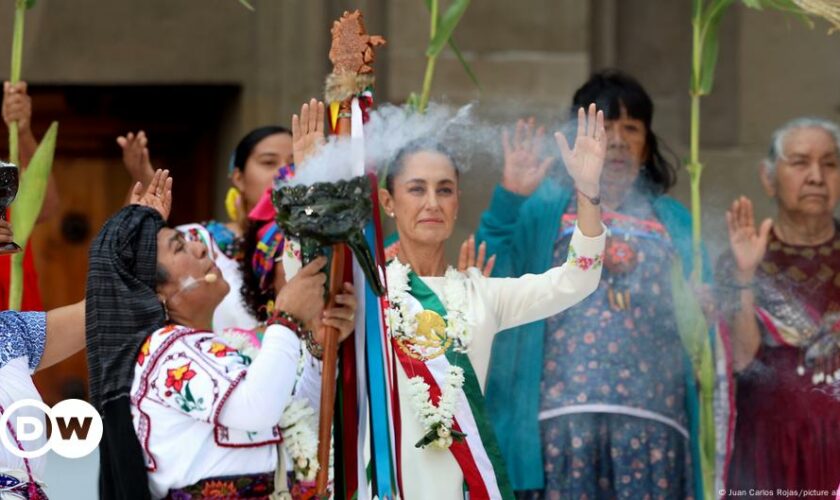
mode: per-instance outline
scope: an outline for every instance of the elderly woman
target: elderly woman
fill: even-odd
[[[730,489],[834,490],[840,481],[840,407],[835,388],[840,378],[840,357],[837,340],[840,330],[840,233],[834,213],[840,199],[840,130],[836,124],[823,119],[799,118],[784,125],[774,133],[768,158],[762,163],[761,180],[767,194],[776,201],[776,217],[755,225],[751,200],[744,197],[735,200],[727,214],[731,251],[720,259],[717,271],[731,342],[737,381],[737,420],[729,480]]]
[[[519,123],[512,144],[505,135],[505,167],[502,181],[481,221],[478,239],[488,243],[488,252],[497,255],[495,275],[512,276],[542,272],[565,261],[567,253],[574,254],[573,229],[580,216],[578,207],[598,193],[608,231],[601,284],[587,300],[565,312],[496,337],[487,388],[489,410],[516,490],[531,490],[523,498],[703,498],[692,479],[701,476],[691,468],[701,462],[691,457],[699,440],[694,425],[697,409],[693,368],[685,352],[699,352],[706,337],[696,339],[697,351],[688,345],[678,317],[698,309],[681,306],[686,297],[684,279],[691,266],[691,220],[686,209],[664,193],[675,183],[675,171],[661,153],[652,128],[653,102],[635,79],[614,71],[594,74],[574,95],[573,107],[593,101],[605,109],[608,144],[602,180],[593,192],[577,189],[561,180],[543,177],[551,160],[539,160],[539,136],[530,125]]]
[[[320,378],[318,363],[313,362],[319,336],[308,327],[320,315],[322,323],[338,328],[345,338],[351,331],[355,302],[352,294],[342,295],[337,308],[323,311],[324,260],[320,258],[301,270],[276,296],[277,307],[256,353],[210,331],[215,310],[230,290],[203,243],[187,241],[181,232],[165,227],[159,213],[144,207],[129,206],[107,222],[92,246],[87,291],[87,339],[92,401],[104,416],[105,431],[100,449],[102,472],[100,494],[102,498],[264,498],[286,487],[284,459],[291,457],[294,471],[307,479],[318,466],[314,451],[318,441],[310,422],[317,408]],[[288,452],[280,452],[277,446],[282,440]]]
[[[595,288],[599,279],[604,237],[599,208],[595,200],[606,145],[602,114],[591,105],[588,118],[580,108],[580,125],[574,151],[562,142],[568,169],[580,189],[593,198],[579,198],[580,221],[573,229],[573,247],[564,261],[540,274],[511,279],[488,278],[476,267],[461,273],[447,266],[443,247],[451,235],[459,207],[459,171],[451,155],[437,143],[420,141],[402,148],[391,165],[379,196],[384,211],[395,220],[400,243],[397,256],[387,267],[390,336],[392,352],[398,362],[397,375],[400,409],[400,440],[397,451],[402,468],[402,494],[407,499],[462,499],[466,488],[470,498],[514,498],[484,405],[483,390],[493,338],[501,330],[545,318],[579,302]]]

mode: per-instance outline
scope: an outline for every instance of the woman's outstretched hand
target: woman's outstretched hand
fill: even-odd
[[[460,250],[458,262],[458,271],[464,272],[471,267],[475,267],[479,269],[485,277],[490,277],[496,260],[495,254],[485,261],[486,253],[486,242],[482,242],[478,247],[477,254],[474,234],[462,243]]]
[[[521,119],[517,122],[512,140],[507,129],[502,130],[502,144],[505,158],[502,185],[505,189],[522,196],[530,196],[536,189],[542,181],[548,169],[554,160],[553,156],[541,160],[540,155],[543,146],[544,126],[536,127],[534,118],[530,118],[527,122]]]
[[[574,181],[576,188],[588,198],[593,199],[599,196],[600,190],[600,178],[604,163],[607,146],[607,139],[604,124],[603,111],[598,111],[594,103],[589,106],[588,115],[582,106],[578,111],[577,134],[573,149],[570,148],[565,136],[559,132],[554,135],[558,145],[567,171]]]
[[[325,143],[324,127],[325,119],[325,107],[324,103],[313,98],[308,103],[304,103],[301,108],[300,115],[294,114],[292,119],[293,152],[295,165],[299,167],[310,157],[317,152],[320,147]]]
[[[752,201],[748,198],[743,196],[734,201],[726,214],[731,249],[737,266],[737,274],[736,278],[744,284],[751,282],[758,267],[765,255],[771,229],[773,223],[771,219],[765,219],[760,227],[756,227]]]
[[[164,220],[168,219],[171,210],[172,202],[172,179],[169,175],[169,170],[157,170],[154,174],[148,186],[144,189],[142,182],[136,182],[130,195],[130,204],[136,204],[149,207],[158,211]]]

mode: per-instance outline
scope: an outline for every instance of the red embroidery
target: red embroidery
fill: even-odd
[[[165,384],[167,388],[171,388],[180,393],[184,383],[195,377],[196,373],[194,370],[190,369],[190,361],[188,363],[180,367],[173,369],[167,369],[167,379]]]
[[[212,341],[208,353],[213,355],[218,358],[222,358],[227,356],[227,354],[232,352],[234,353],[238,351],[223,343]]]
[[[140,352],[138,356],[138,364],[142,367],[147,356],[149,355],[150,351],[151,340],[152,336],[149,336],[141,347]]]

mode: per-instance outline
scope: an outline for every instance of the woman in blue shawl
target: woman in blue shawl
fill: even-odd
[[[626,75],[609,70],[595,75],[575,93],[572,109],[591,101],[604,108],[609,143],[600,192],[604,223],[610,230],[604,260],[604,275],[597,291],[582,303],[552,318],[502,333],[495,340],[487,384],[487,403],[512,480],[522,498],[703,498],[703,481],[711,481],[710,471],[714,455],[713,417],[707,412],[701,427],[702,397],[710,403],[713,378],[710,346],[702,314],[685,286],[692,256],[689,211],[665,193],[676,181],[675,169],[661,154],[652,128],[653,102],[638,82]],[[543,272],[565,257],[576,218],[575,198],[582,195],[562,180],[544,177],[550,162],[537,159],[541,131],[534,133],[533,124],[518,123],[514,138],[503,137],[506,161],[503,182],[495,188],[489,209],[483,214],[477,240],[486,242],[488,254],[497,256],[494,275],[509,276]]]

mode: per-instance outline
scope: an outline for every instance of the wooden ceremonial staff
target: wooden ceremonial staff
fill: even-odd
[[[351,125],[352,99],[373,84],[372,64],[374,57],[373,48],[384,44],[384,39],[367,34],[360,11],[345,12],[339,21],[335,21],[331,30],[332,44],[329,55],[334,71],[327,77],[326,100],[330,108],[330,117],[333,133],[339,136],[351,136]],[[339,333],[337,329],[325,326],[322,387],[320,403],[318,455],[319,467],[316,478],[316,493],[320,499],[328,495],[329,463],[336,389],[336,374]],[[341,292],[344,279],[346,244],[333,244],[330,271],[328,307],[335,307],[335,296]]]

